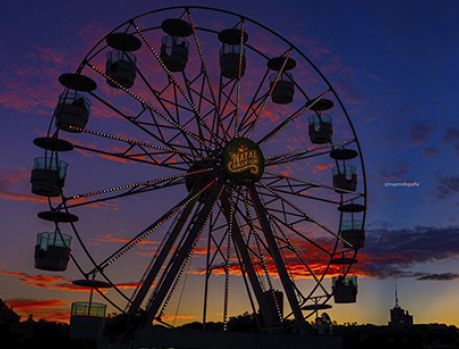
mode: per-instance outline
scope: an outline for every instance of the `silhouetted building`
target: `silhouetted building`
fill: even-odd
[[[393,328],[399,328],[411,326],[413,325],[413,316],[409,314],[409,312],[399,306],[398,300],[397,287],[395,290],[395,305],[390,311],[390,317],[389,326]]]
[[[11,324],[18,323],[20,318],[12,309],[7,306],[5,302],[1,299],[0,300],[0,324]]]

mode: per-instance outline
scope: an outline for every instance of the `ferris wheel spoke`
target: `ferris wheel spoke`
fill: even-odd
[[[244,136],[246,136],[247,132],[247,130],[253,127],[258,120],[256,116],[261,108],[265,99],[267,95],[267,93],[265,94],[260,96],[255,99],[253,99],[247,108],[247,111],[245,115],[246,115],[241,122],[240,127],[240,132],[244,132]]]
[[[338,147],[342,147],[352,143],[356,140],[348,140],[341,142],[332,144],[324,145],[326,146],[315,147],[308,149],[276,155],[267,157],[265,161],[265,165],[266,167],[279,165],[297,161],[319,156],[324,155],[329,155],[332,150]]]
[[[184,199],[164,214],[157,220],[151,225],[141,232],[135,236],[113,253],[98,264],[94,271],[98,270],[102,270],[115,262],[122,256],[135,246],[139,244],[143,240],[176,214],[181,211],[188,206],[192,204],[204,193],[215,185],[218,179],[214,179],[201,189],[195,193],[191,193]]]
[[[231,130],[232,123],[234,119],[236,103],[233,101],[232,96],[236,90],[237,84],[236,80],[230,82],[228,82],[227,86],[231,85],[230,89],[227,94],[224,87],[220,89],[220,99],[223,104],[221,107],[221,118],[224,125],[226,122],[226,127],[224,126],[225,133],[229,133],[230,128]],[[228,112],[227,109],[231,109]]]
[[[188,263],[195,248],[198,240],[212,212],[224,189],[223,185],[220,180],[216,180],[211,192],[207,195],[198,212],[192,220],[190,228],[180,247],[164,272],[160,281],[156,286],[145,310],[149,322],[156,318],[159,311],[159,315],[163,314],[164,310],[168,303],[177,283],[181,276],[184,268]]]
[[[167,188],[185,183],[186,179],[194,176],[212,172],[212,167],[207,169],[201,169],[180,174],[128,184],[118,186],[69,196],[64,198],[64,202],[68,208],[73,208],[81,206],[85,206],[133,195],[146,192]],[[117,194],[99,199],[88,201],[85,200],[92,197],[120,191],[124,191],[123,193]],[[76,202],[73,205],[72,202]]]
[[[340,205],[341,201],[332,200],[318,196],[306,194],[303,192],[311,188],[315,188],[315,186],[307,185],[298,186],[286,185],[272,185],[266,184],[269,188],[280,194],[286,194],[301,198],[314,200],[335,205]],[[278,197],[272,194],[264,193],[269,197],[273,198],[273,201],[281,200]],[[261,187],[263,186],[258,186]]]
[[[273,284],[271,279],[264,255],[262,251],[262,246],[269,254],[269,247],[265,245],[264,241],[259,237],[258,233],[255,232],[255,228],[250,212],[248,201],[248,192],[246,189],[246,194],[244,198],[244,204],[246,216],[243,215],[245,220],[249,225],[251,234],[254,236],[255,245],[258,251],[260,263],[265,275],[269,287],[269,291],[271,292],[273,297],[276,310],[277,320],[281,323],[283,320],[283,315],[279,305],[276,297],[275,297]],[[262,229],[258,229],[262,232],[263,233]]]
[[[308,195],[300,192],[285,190],[277,188],[270,186],[271,188],[272,189],[278,193],[283,194],[291,195],[297,197],[318,201],[331,204],[334,205],[340,205],[341,202],[320,197],[311,195]],[[273,196],[271,197],[278,198],[274,196]]]
[[[137,155],[129,155],[125,152],[119,153],[121,152],[112,152],[103,150],[81,145],[74,145],[73,144],[74,148],[90,152],[96,153],[109,158],[116,159],[127,162],[130,161],[138,162],[161,167],[168,168],[181,171],[185,171],[188,169],[186,168],[175,165],[175,162],[166,163],[157,160],[152,157],[151,154],[145,153],[141,154],[141,156]],[[144,158],[148,157],[150,160]],[[126,150],[129,151],[130,149]]]
[[[275,196],[282,201],[295,210],[303,215],[305,219],[315,224],[329,234],[333,236],[347,245],[352,246],[350,243],[343,239],[340,235],[335,233],[329,228],[317,220],[306,213],[297,206],[287,199],[262,182],[260,182],[262,187],[273,194]]]
[[[321,100],[323,99],[326,94],[330,92],[330,88],[324,92],[320,94],[317,98],[307,102],[300,108],[278,125],[275,127],[257,142],[259,145],[271,138],[276,134],[283,129],[294,120],[299,116],[303,114],[309,110]]]
[[[193,36],[194,40],[201,64],[202,71],[204,75],[205,80],[209,89],[213,104],[215,108],[214,121],[212,125],[212,131],[218,135],[220,130],[222,131],[223,139],[228,140],[229,136],[223,125],[220,114],[220,110],[219,105],[215,96],[215,91],[212,82],[210,78],[209,73],[202,49],[201,45],[193,18],[189,9],[187,9],[188,21],[190,22],[191,28],[193,32]],[[202,87],[201,89],[202,95],[204,95],[204,91]]]
[[[320,278],[318,278],[312,269],[306,261],[295,245],[280,226],[278,221],[271,215],[269,214],[270,217],[272,222],[280,233],[287,244],[288,248],[293,252],[294,252],[297,258],[300,262],[307,270],[310,274],[326,295],[329,295],[329,293],[325,287],[322,283]]]
[[[185,129],[174,119],[163,113],[151,104],[146,101],[118,82],[109,76],[93,64],[87,63],[89,67],[97,73],[105,78],[132,97],[138,101],[144,108],[148,109],[168,122],[174,126],[184,134],[192,138],[203,146],[208,150],[209,150],[207,143],[212,141],[208,140],[206,141],[199,136],[192,132]],[[90,92],[91,95],[95,96],[94,92]]]
[[[312,188],[320,188],[332,190],[344,194],[353,194],[356,196],[346,200],[347,201],[351,201],[363,196],[363,193],[342,189],[328,185],[323,184],[313,181],[305,179],[302,179],[280,173],[274,173],[267,171],[264,173],[267,174],[263,179],[266,180],[272,180],[273,182],[268,184],[272,189],[295,195],[298,194],[307,198],[303,193],[303,192]],[[336,202],[332,200],[323,199],[322,201],[341,204],[341,202]],[[287,184],[280,184],[283,180]],[[290,191],[286,191],[287,188]]]
[[[193,80],[196,80],[201,74],[202,78],[201,84],[198,92],[193,86],[193,81],[189,81],[186,77],[183,71],[184,79],[187,84],[188,93],[191,95],[193,94],[197,95],[198,100],[197,107],[203,119],[205,120],[209,118],[209,116],[213,116],[210,120],[212,132],[216,134],[220,138],[220,129],[222,132],[222,136],[223,140],[227,140],[230,137],[227,133],[226,129],[224,129],[221,123],[222,119],[217,105],[212,101],[208,99],[205,95],[204,89],[205,85],[205,77],[203,73],[201,73]],[[212,107],[203,114],[202,112],[203,104],[208,104]]]
[[[166,73],[171,81],[176,87],[179,91],[182,96],[187,102],[192,109],[195,114],[195,116],[199,121],[204,128],[209,132],[210,138],[215,140],[218,144],[220,141],[219,137],[212,131],[200,114],[190,97],[181,86],[167,67],[162,60],[160,56],[154,49],[147,38],[142,30],[133,21],[132,23],[134,26],[137,33],[158,62]]]
[[[256,270],[249,252],[248,245],[244,239],[236,219],[233,219],[233,228],[232,237],[237,251],[241,257],[243,265],[248,277],[252,290],[254,293],[261,313],[264,320],[268,326],[272,326],[275,320],[273,318],[269,306],[268,301],[264,294],[263,288],[258,278]],[[223,212],[228,223],[233,218],[230,218],[231,204],[228,197],[224,196],[221,200]]]
[[[180,135],[180,133],[178,133],[168,139],[167,142],[167,143],[175,141]],[[192,123],[194,120],[194,118],[193,118],[184,122],[183,125],[185,127]],[[203,115],[206,116],[210,115],[210,113],[207,113]]]
[[[158,132],[159,136],[146,128],[146,127],[139,122],[139,117],[143,114],[145,110],[149,110],[149,112],[153,114],[151,109],[149,109],[144,105],[142,105],[143,109],[141,113],[134,117],[127,115],[118,108],[117,108],[103,98],[99,96],[93,92],[88,93],[94,98],[113,111],[132,124],[144,132],[167,147],[171,147],[171,144],[168,144],[164,139],[161,131]],[[199,153],[199,149],[192,145],[191,146],[196,153]],[[161,127],[157,123],[156,128]],[[154,116],[152,116],[154,120]]]
[[[304,318],[291,280],[286,269],[276,241],[264,207],[254,186],[252,185],[247,188],[257,216],[262,228],[263,234],[269,248],[269,252],[275,265],[289,304],[294,314],[296,322],[299,328],[304,328],[305,324]]]
[[[269,207],[269,202],[263,202],[263,198],[262,200],[263,204],[266,210],[267,214],[271,219],[275,220],[291,230],[293,232],[304,240],[309,243],[323,252],[328,256],[330,256],[333,254],[320,244],[316,242],[312,239],[306,236],[294,228],[298,224],[299,224],[311,221],[303,216],[305,215],[299,215],[294,213],[288,212],[284,206],[282,210]],[[303,218],[295,222],[290,222],[286,216],[291,216],[297,217],[301,217]],[[275,213],[280,215],[284,218],[279,218]],[[252,205],[250,201],[247,203],[253,207],[253,203]],[[257,228],[257,229],[261,231],[261,228]],[[261,192],[260,195],[264,195]],[[251,223],[254,227],[253,223]]]
[[[141,281],[141,285],[137,293],[132,298],[132,303],[128,311],[129,314],[134,314],[139,309],[147,294],[165,262],[167,257],[170,253],[178,237],[196,204],[196,201],[194,201],[186,206],[179,216],[163,245],[158,250],[154,259],[150,265]]]
[[[192,113],[193,111],[192,109],[178,102],[178,101],[174,95],[174,100],[173,100],[160,96],[161,100],[163,101],[165,105],[169,105],[175,109],[175,118],[179,123],[180,119],[180,112],[178,111],[182,110],[185,112]]]
[[[188,8],[187,10],[187,14],[189,22],[191,26],[195,43],[201,63],[203,73],[209,89],[211,97],[215,107],[217,108],[217,105],[218,106],[212,82],[210,78],[200,42],[194,21],[190,10]],[[217,110],[217,115],[219,111]]]
[[[181,74],[182,74],[183,81],[185,82],[186,91],[187,95],[191,102],[194,107],[195,108],[191,107],[193,113],[198,113],[200,117],[194,117],[192,118],[195,122],[198,132],[202,139],[207,137],[203,134],[203,129],[202,122],[206,122],[204,117],[201,113],[201,104],[202,103],[198,103],[198,106],[196,106],[194,100],[193,102],[193,97],[191,85],[193,84],[193,81],[188,80],[188,79],[184,70]],[[175,90],[174,91],[174,97],[177,102],[178,102],[176,90],[179,89],[174,85]],[[202,95],[199,99],[200,102],[202,101]],[[209,129],[210,132],[214,132],[213,131]]]
[[[253,123],[248,127],[246,132],[245,133],[245,137],[250,137],[256,126],[257,122],[257,121],[263,113],[264,109],[268,102],[272,97],[272,94],[276,87],[286,67],[287,63],[289,60],[291,53],[291,49],[289,49],[286,53],[281,67],[277,73],[275,79],[271,85],[269,91],[269,92],[263,100],[260,110],[256,113],[255,114],[255,119]]]
[[[136,70],[139,75],[150,92],[151,93],[170,119],[174,120],[178,125],[180,125],[179,114],[177,109],[177,114],[175,119],[167,107],[164,103],[163,99],[159,94],[151,85],[147,79],[145,77],[139,68],[138,65],[134,65],[136,66]],[[188,144],[192,144],[192,143],[187,133],[180,130],[180,132],[183,136]],[[175,101],[174,105],[178,108],[178,101],[175,97]],[[204,138],[201,132],[199,135],[202,139]],[[131,60],[131,58],[127,57]],[[152,112],[151,109],[150,112]],[[182,126],[184,129],[183,125]]]
[[[223,244],[228,234],[228,229],[226,225],[217,228],[215,227],[218,219],[222,214],[222,209],[220,204],[219,206],[219,211],[216,216],[215,221],[211,226],[209,223],[209,237],[211,242],[215,247],[215,251],[213,251],[212,255],[209,255],[209,260],[208,264],[210,273],[213,268],[213,264],[219,255],[224,261],[225,257],[223,249]],[[226,228],[219,241],[217,239],[215,232],[222,229],[222,228]]]
[[[189,160],[188,158],[193,157],[204,158],[204,156],[197,154],[182,151],[170,146],[168,147],[156,145],[148,142],[142,141],[135,139],[122,136],[119,136],[107,133],[74,126],[70,126],[69,128],[76,131],[100,137],[119,141],[143,148],[149,148],[161,151],[157,154],[164,154],[171,153],[175,154],[180,155]],[[172,144],[169,141],[168,144]]]
[[[67,206],[68,208],[72,208],[96,205],[100,203],[104,203],[113,200],[115,200],[130,196],[147,192],[154,191],[161,189],[170,188],[175,186],[184,184],[185,180],[176,181],[178,180],[172,180],[167,183],[162,184],[148,185],[144,186],[142,189],[130,190],[124,193],[114,195],[105,197],[99,199],[87,200],[83,197],[80,199],[72,199],[75,203]]]
[[[243,280],[247,295],[248,298],[250,303],[253,314],[255,314],[258,312],[256,308],[252,293],[250,289],[247,272],[244,267],[243,261],[240,253],[236,247],[235,249],[236,255],[239,266],[240,267]],[[257,316],[256,318],[255,316],[256,325],[259,330],[261,327],[260,321]]]
[[[246,131],[249,127],[250,129],[255,120],[251,120],[253,115],[256,113],[259,108],[263,104],[263,100],[268,96],[265,94],[258,96],[261,90],[264,85],[269,73],[269,68],[266,68],[262,78],[259,83],[256,89],[251,101],[247,107],[242,118],[239,128],[239,132]],[[257,107],[253,106],[257,105]]]
[[[216,98],[215,94],[215,90],[209,75],[209,73],[201,45],[198,35],[197,29],[192,16],[191,11],[187,8],[187,13],[188,19],[192,29],[195,45],[198,52],[199,57],[201,64],[203,74],[208,87],[215,110],[214,119],[212,125],[212,131],[218,135],[220,130],[222,131],[222,135],[225,141],[229,138],[229,136],[223,126],[222,122],[219,108],[219,104]],[[201,91],[204,96],[204,92],[202,87]]]
[[[244,38],[245,34],[244,19],[241,19],[240,24],[240,35],[239,54],[238,75],[237,80],[236,103],[235,117],[234,128],[234,133],[236,139],[239,135],[239,114],[240,104],[241,84],[241,80],[243,67],[244,57],[244,46],[245,42]]]
[[[321,251],[328,257],[332,256],[333,253],[328,250],[323,246],[319,243],[313,240],[312,238],[308,237],[294,227],[295,226],[294,224],[290,224],[281,219],[275,215],[274,214],[270,214],[270,218],[272,218],[274,222],[275,221],[283,226],[299,237],[303,240],[316,248]]]

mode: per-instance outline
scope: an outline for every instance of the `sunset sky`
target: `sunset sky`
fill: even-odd
[[[459,326],[458,297],[459,288],[459,124],[457,116],[459,112],[459,69],[459,27],[457,20],[459,5],[456,1],[444,0],[440,5],[432,1],[272,1],[206,1],[198,4],[224,8],[243,14],[266,25],[291,41],[308,56],[329,79],[348,110],[360,142],[366,169],[368,198],[366,247],[360,251],[360,263],[355,270],[359,277],[358,303],[350,305],[336,305],[329,312],[334,321],[385,324],[394,301],[394,285],[397,276],[400,304],[414,315],[415,323],[447,323]],[[42,153],[31,143],[34,138],[45,133],[57,99],[62,90],[57,80],[61,73],[73,71],[92,47],[115,27],[129,18],[155,8],[183,4],[177,1],[127,1],[115,0],[66,2],[62,1],[35,2],[20,0],[4,3],[2,9],[0,60],[0,118],[2,125],[3,162],[0,166],[0,217],[2,229],[0,249],[0,296],[21,315],[31,314],[53,320],[68,321],[71,301],[87,299],[87,292],[70,283],[80,276],[72,264],[65,273],[51,273],[33,269],[33,252],[37,232],[49,230],[49,224],[36,218],[36,213],[47,209],[46,199],[31,194],[29,179],[33,159]],[[99,259],[113,251],[131,236],[152,222],[152,218],[183,198],[183,192],[175,191],[170,195],[133,198],[124,204],[111,202],[81,211],[81,229],[88,246]],[[74,152],[66,158],[70,165],[65,191],[74,194],[162,176],[156,173],[152,176],[140,165]],[[140,245],[111,275],[121,289],[132,290],[158,244],[158,239],[151,238]],[[188,278],[189,299],[181,305],[176,322],[201,321],[202,308],[191,301],[202,285],[199,267],[191,267]],[[122,122],[94,104],[91,128],[121,135],[125,131]],[[320,180],[331,177],[330,160],[305,164],[286,169],[297,176],[307,172]],[[232,275],[234,287],[230,296],[231,316],[244,312],[248,305],[239,275]],[[302,132],[307,133],[307,129],[299,127],[286,130],[280,144],[291,150],[301,149]],[[282,118],[268,111],[259,131],[273,125]],[[409,188],[384,186],[390,182],[417,182],[419,186]],[[210,303],[220,304],[222,292],[222,276]],[[268,49],[279,50],[278,44],[265,37],[259,39]],[[227,22],[216,17],[207,19],[209,25],[224,27]],[[214,320],[222,320],[216,304],[209,317]],[[246,88],[251,86],[256,69],[251,72],[248,67]],[[114,99],[120,96],[101,83],[101,89]],[[336,224],[336,218],[324,213],[323,219],[329,224]],[[311,279],[298,281],[305,288],[312,287]],[[78,142],[96,142],[86,134]],[[152,62],[151,79],[159,71]],[[218,58],[215,52],[208,55],[210,60]],[[203,48],[212,46],[203,38]],[[83,253],[75,247],[76,257]],[[204,258],[197,249],[198,258]]]

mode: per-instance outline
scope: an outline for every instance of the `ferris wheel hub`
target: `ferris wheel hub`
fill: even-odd
[[[223,151],[223,165],[225,172],[230,180],[239,184],[249,184],[254,183],[260,180],[264,171],[264,156],[258,144],[246,138],[234,138],[226,145]]]

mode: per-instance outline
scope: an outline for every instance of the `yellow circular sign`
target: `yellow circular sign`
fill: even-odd
[[[249,139],[243,138],[237,138],[230,141],[225,148],[223,154],[224,167],[230,179],[239,183],[252,183],[260,180],[264,171],[264,157],[258,145]]]

